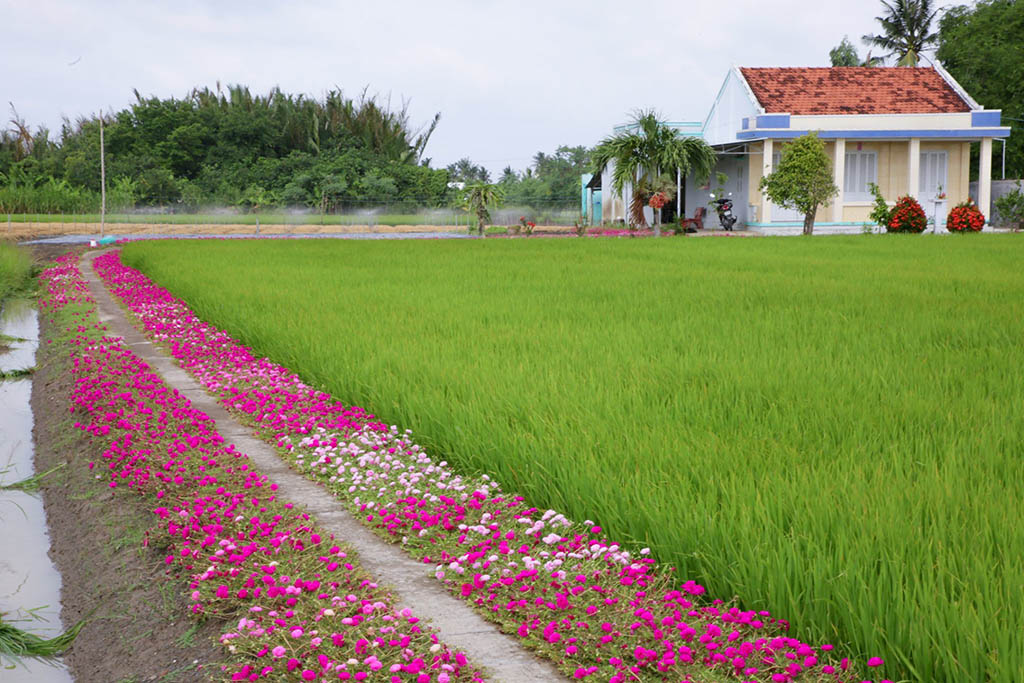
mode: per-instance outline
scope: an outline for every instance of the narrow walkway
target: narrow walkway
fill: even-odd
[[[358,521],[321,486],[292,471],[266,443],[254,437],[251,430],[239,422],[168,356],[136,330],[93,270],[93,260],[107,251],[90,251],[83,255],[81,268],[97,306],[98,318],[115,334],[122,337],[135,353],[160,374],[168,385],[188,397],[192,404],[215,420],[219,434],[248,456],[257,468],[278,486],[281,498],[301,503],[316,519],[320,527],[356,548],[361,565],[384,585],[391,588],[399,609],[409,606],[419,618],[429,619],[443,641],[453,648],[464,651],[476,665],[486,668],[491,679],[508,683],[555,681],[566,680],[552,664],[539,659],[519,645],[516,638],[503,634],[464,603],[447,593],[433,575],[433,566],[416,562],[399,548],[380,539]]]

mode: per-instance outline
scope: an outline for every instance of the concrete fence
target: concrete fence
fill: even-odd
[[[996,209],[995,204],[996,199],[1014,190],[1018,189],[1018,185],[1024,192],[1024,180],[1007,179],[1005,180],[993,180],[991,183],[992,215],[988,217],[990,224],[994,226],[1003,226],[1005,222]],[[976,202],[978,197],[978,182],[974,181],[969,184],[969,194]]]

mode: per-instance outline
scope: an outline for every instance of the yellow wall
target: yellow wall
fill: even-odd
[[[970,142],[927,142],[921,141],[921,151],[940,151],[945,150],[947,154],[947,182],[944,188],[947,195],[947,206],[952,207],[959,203],[966,201],[969,195],[969,176]]]
[[[756,143],[749,146],[749,169],[748,176],[749,180],[748,193],[748,203],[760,206],[762,199],[760,188],[760,182],[763,175],[763,143]]]
[[[908,194],[908,161],[909,141],[866,141],[846,140],[846,151],[856,151],[859,143],[861,151],[875,151],[878,159],[877,183],[882,194],[891,205],[898,197]],[[947,183],[944,189],[947,194],[947,206],[951,207],[968,199],[970,143],[954,141],[921,141],[920,146],[921,151],[947,151]],[[763,143],[755,143],[750,146],[749,163],[749,203],[760,205],[762,198],[759,187],[763,166]],[[843,202],[842,220],[852,222],[866,222],[872,209],[872,202]],[[828,205],[819,209],[816,220],[829,222],[833,214]],[[826,141],[826,152],[834,164],[835,143]],[[781,149],[785,144],[775,140],[773,151]]]

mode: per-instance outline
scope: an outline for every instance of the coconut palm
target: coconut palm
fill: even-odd
[[[936,44],[939,34],[930,32],[931,25],[939,10],[932,8],[932,0],[894,0],[890,3],[883,0],[882,3],[886,10],[886,16],[875,17],[884,30],[881,35],[868,34],[861,37],[865,44],[878,47],[888,52],[884,57],[896,57],[898,66],[917,66],[922,52]]]
[[[490,220],[489,210],[501,205],[504,200],[504,193],[497,185],[486,183],[475,183],[466,185],[463,189],[462,208],[476,215],[479,235],[483,235],[485,226]]]
[[[654,110],[636,112],[633,123],[620,133],[606,138],[599,143],[592,155],[595,173],[602,173],[609,163],[615,163],[612,175],[613,191],[620,195],[628,182],[632,187],[633,195],[630,202],[629,223],[637,227],[647,227],[642,209],[652,193],[671,188],[675,184],[665,178],[678,169],[684,176],[693,173],[702,184],[709,176],[716,160],[715,151],[700,138],[680,136],[677,131],[660,120]]]

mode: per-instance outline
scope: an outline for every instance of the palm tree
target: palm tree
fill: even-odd
[[[875,17],[883,29],[882,35],[862,35],[862,40],[868,45],[879,47],[888,52],[884,57],[897,57],[897,66],[917,66],[922,52],[936,44],[939,34],[930,32],[931,25],[939,10],[932,8],[932,0],[895,0],[891,3],[882,0],[883,5],[887,11],[886,16]]]
[[[700,138],[680,136],[677,131],[659,120],[655,111],[641,111],[635,112],[633,124],[620,133],[606,138],[599,143],[592,154],[595,173],[602,173],[609,163],[615,163],[612,175],[614,193],[621,194],[627,182],[631,185],[633,193],[630,206],[629,224],[639,227],[647,227],[642,208],[654,192],[663,191],[674,196],[674,180],[669,174],[676,170],[685,175],[693,172],[701,184],[709,177],[716,160],[715,151]]]
[[[491,184],[478,182],[472,184],[468,184],[463,188],[462,208],[475,214],[477,218],[479,235],[483,235],[485,226],[490,220],[489,209],[499,207],[504,200],[504,193],[498,186]]]

